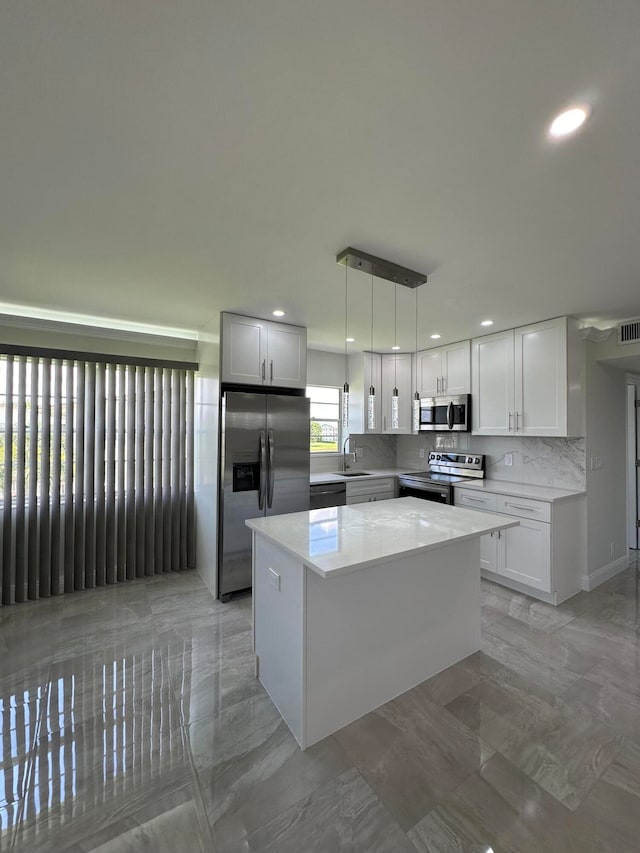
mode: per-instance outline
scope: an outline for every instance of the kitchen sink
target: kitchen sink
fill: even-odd
[[[353,472],[332,472],[335,474],[346,477],[367,476],[371,475],[367,472],[363,472],[355,471]]]

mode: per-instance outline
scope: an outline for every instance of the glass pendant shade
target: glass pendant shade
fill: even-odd
[[[342,400],[342,425],[343,429],[348,430],[349,428],[349,384],[345,382],[343,387]]]
[[[375,408],[375,390],[374,386],[370,386],[367,404],[367,428],[373,431],[376,427]]]
[[[420,395],[418,391],[416,391],[414,396],[412,412],[412,431],[417,433],[419,431],[420,417]]]
[[[397,387],[394,387],[393,392],[391,403],[391,425],[392,429],[399,429],[399,404],[398,391]]]

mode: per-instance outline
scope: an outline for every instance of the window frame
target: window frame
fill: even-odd
[[[342,398],[343,390],[342,386],[330,384],[310,383],[305,386],[305,396],[312,401],[312,397],[307,393],[310,388],[326,388],[338,391],[338,409],[337,426],[338,430],[337,441],[337,451],[313,451],[309,445],[310,458],[325,458],[338,457],[342,456],[342,443],[344,439],[341,415],[342,411]],[[310,426],[312,419],[310,414]]]

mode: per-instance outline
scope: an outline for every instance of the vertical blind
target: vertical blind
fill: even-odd
[[[194,370],[171,367],[112,363],[20,355],[0,355],[0,495],[2,499],[0,567],[2,605],[195,566],[194,477],[193,456]]]

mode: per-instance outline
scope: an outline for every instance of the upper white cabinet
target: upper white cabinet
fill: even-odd
[[[421,397],[431,397],[441,395],[455,395],[469,393],[471,384],[470,353],[470,340],[436,348],[422,351],[417,354],[418,387]]]
[[[472,431],[476,434],[496,435],[509,434],[513,431],[514,399],[514,341],[513,330],[486,336],[472,341]]]
[[[407,353],[382,354],[382,432],[390,434],[411,434],[412,430],[412,355]],[[394,386],[398,389],[399,428],[392,428],[392,398]]]
[[[221,378],[223,382],[281,387],[304,388],[306,384],[306,329],[300,327],[222,312],[221,332]]]
[[[473,433],[479,435],[577,436],[582,434],[581,371],[581,343],[576,324],[564,317],[476,339],[472,342]]]
[[[349,357],[350,408],[349,413],[349,433],[357,434],[378,433],[382,432],[382,377],[381,373],[382,357],[380,353],[364,352]],[[375,427],[370,430],[368,426],[368,403],[369,389],[373,386],[375,394]]]

